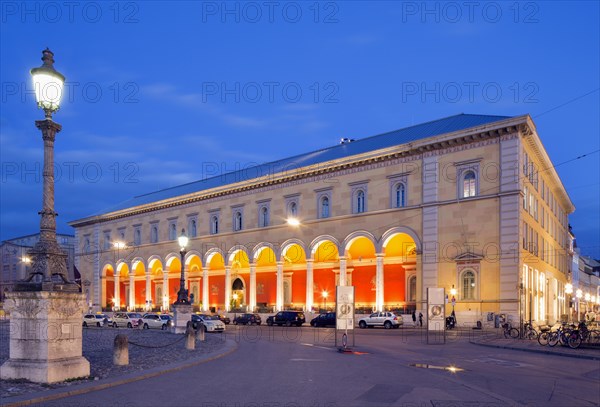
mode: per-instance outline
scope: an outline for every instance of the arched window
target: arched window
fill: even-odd
[[[321,198],[320,208],[321,218],[328,218],[330,215],[330,210],[329,199],[326,195]]]
[[[134,242],[136,245],[140,245],[141,243],[141,231],[140,229],[136,229],[134,233]]]
[[[86,238],[84,246],[84,253],[89,253],[91,249],[91,245],[90,240],[89,238]]]
[[[408,301],[411,302],[416,302],[416,276],[414,275],[409,277],[408,285],[409,289]]]
[[[476,175],[473,170],[469,170],[464,173],[462,180],[462,198],[472,197],[476,196]]]
[[[219,220],[217,215],[215,215],[211,217],[211,234],[218,234],[219,232]]]
[[[460,297],[464,300],[474,300],[476,297],[476,278],[475,273],[471,270],[467,270],[462,273],[461,280],[462,296]]]
[[[234,229],[235,231],[239,231],[242,230],[242,224],[243,220],[242,215],[240,211],[237,211],[234,216]]]
[[[192,219],[190,222],[190,226],[189,228],[191,237],[196,237],[197,235],[197,224],[195,219]]]
[[[172,223],[169,228],[169,238],[170,240],[174,240],[177,238],[177,234],[176,225],[175,223]]]
[[[395,188],[395,198],[394,196],[395,207],[398,208],[406,206],[406,188],[404,183],[398,183]]]
[[[365,192],[362,190],[358,190],[355,197],[356,201],[356,213],[361,213],[365,212]]]
[[[151,229],[151,242],[154,243],[158,242],[158,228],[155,224]]]
[[[296,217],[298,213],[298,209],[297,204],[296,202],[290,202],[289,206],[288,207],[288,215],[292,217]]]
[[[269,224],[269,209],[265,206],[263,206],[260,211],[260,219],[259,226],[262,227],[267,227]]]

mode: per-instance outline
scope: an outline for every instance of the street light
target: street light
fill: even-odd
[[[569,303],[568,316],[568,322],[570,322],[572,312],[571,309],[572,298],[573,290],[573,286],[571,283],[567,283],[565,286],[565,293],[569,295],[569,300],[568,305]]]
[[[185,264],[184,259],[187,252],[187,246],[189,240],[185,233],[185,229],[182,229],[181,235],[178,238],[178,242],[180,246],[181,263],[181,267],[180,288],[178,292],[178,296],[177,300],[173,305],[180,304],[190,304],[188,298],[188,292],[185,288],[185,283],[184,266]]]
[[[326,300],[327,302],[328,292],[325,290],[323,290],[322,293],[322,295],[324,303],[324,308],[326,312],[327,310],[327,305]]]
[[[576,290],[577,306],[577,321],[581,320],[580,319],[580,302],[583,295],[581,288]]]
[[[55,70],[53,66],[54,61],[53,54],[49,49],[45,49],[42,53],[43,66],[31,70],[37,105],[44,110],[45,116],[44,120],[35,121],[36,127],[41,130],[44,145],[43,184],[42,205],[40,227],[40,239],[28,253],[32,262],[31,270],[27,279],[22,283],[17,285],[16,290],[32,290],[31,285],[34,284],[33,290],[55,290],[78,291],[80,287],[67,279],[67,255],[58,244],[56,238],[56,219],[57,214],[54,210],[54,145],[56,134],[61,131],[62,126],[52,120],[52,114],[59,109],[65,78],[62,74]],[[41,282],[37,279],[41,276]]]
[[[294,217],[291,217],[287,219],[287,224],[291,226],[295,226],[296,227],[300,225],[300,220]]]

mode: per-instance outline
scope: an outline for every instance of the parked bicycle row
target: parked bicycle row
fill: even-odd
[[[553,347],[559,344],[562,346],[567,346],[574,349],[579,348],[582,344],[593,346],[600,346],[600,330],[590,327],[583,321],[577,324],[562,322],[558,322],[552,326],[537,326],[528,322],[524,324],[522,330],[514,327],[508,322],[502,325],[504,336],[506,338],[533,340],[537,340],[540,345]]]

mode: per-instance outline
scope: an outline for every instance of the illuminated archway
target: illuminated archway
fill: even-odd
[[[256,266],[256,305],[258,308],[271,307],[275,305],[277,301],[277,258],[273,246],[267,243],[261,243],[253,249],[253,261]]]
[[[333,304],[332,300],[335,296],[336,278],[336,273],[333,271],[338,269],[339,265],[339,242],[332,236],[327,235],[317,237],[310,245],[311,258],[313,259],[313,282],[314,304],[324,308],[330,309]]]
[[[415,239],[415,235],[407,233],[406,229],[401,230],[395,230],[390,233],[386,232],[385,236],[382,240],[382,249],[385,254],[384,263],[384,303],[387,308],[400,308],[407,311],[417,305],[409,301],[408,297],[407,278],[414,273],[416,267],[417,251],[419,250],[420,244]]]
[[[347,260],[347,276],[348,284],[355,285],[355,304],[357,308],[372,309],[376,308],[376,278],[376,247],[374,239],[372,235],[366,232],[357,232],[348,237],[344,242],[344,246]]]
[[[307,292],[307,269],[306,254],[304,244],[300,241],[295,239],[285,242],[282,246],[280,259],[283,263],[283,279],[284,277],[283,297],[284,305],[294,308],[301,306],[311,307],[313,302],[306,300],[311,297]]]

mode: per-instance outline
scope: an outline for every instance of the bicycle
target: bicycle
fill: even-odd
[[[548,339],[548,346],[553,347],[559,343],[563,346],[567,346],[569,337],[574,329],[574,325],[570,324],[571,325],[563,324],[555,331],[551,332],[551,333]]]
[[[578,348],[581,344],[583,342],[591,344],[597,344],[600,339],[600,332],[593,330],[589,330],[585,322],[579,322],[577,329],[573,330],[570,335],[568,339],[568,346],[574,349]]]
[[[515,339],[519,337],[519,331],[515,328],[513,328],[509,322],[507,322],[502,325],[503,330],[504,329],[503,333],[505,338],[511,338]]]
[[[522,337],[529,340],[537,340],[539,336],[538,331],[536,330],[531,322],[528,322],[524,324],[523,331],[523,335]]]

